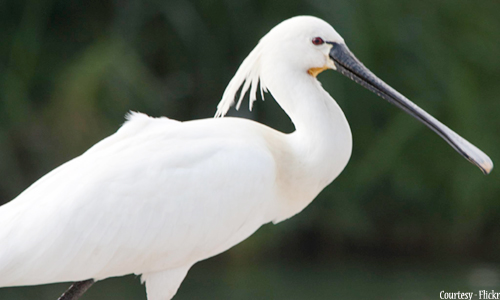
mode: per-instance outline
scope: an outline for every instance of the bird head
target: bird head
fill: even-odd
[[[261,40],[259,44],[262,48],[261,54],[262,67],[274,68],[284,66],[289,70],[301,72],[306,72],[315,77],[322,71],[329,69],[336,69],[333,61],[330,56],[330,51],[333,44],[345,44],[344,39],[337,33],[333,27],[326,22],[318,18],[309,16],[299,16],[284,21],[275,27],[265,36]]]
[[[237,92],[242,86],[236,106],[238,110],[245,94],[250,90],[249,108],[252,109],[253,103],[256,99],[257,90],[260,82],[260,91],[263,98],[263,93],[267,91],[267,85],[277,73],[285,74],[290,71],[307,73],[315,77],[321,72],[327,69],[336,69],[334,62],[330,57],[330,52],[333,43],[338,44],[345,44],[343,38],[326,22],[318,18],[310,16],[298,16],[286,20],[277,25],[262,38],[254,49],[243,62],[227,87],[218,106],[216,117],[224,116],[234,103]]]

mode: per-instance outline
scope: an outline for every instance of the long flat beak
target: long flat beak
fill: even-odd
[[[459,153],[465,158],[478,167],[485,174],[489,174],[493,168],[493,164],[490,158],[483,152],[436,119],[398,92],[377,77],[358,60],[345,44],[335,43],[329,43],[333,46],[330,51],[330,57],[334,62],[337,71],[353,80],[376,94],[384,99],[397,106],[423,123],[439,135]]]

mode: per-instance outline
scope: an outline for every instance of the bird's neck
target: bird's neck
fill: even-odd
[[[267,87],[276,100],[289,116],[295,126],[296,131],[289,135],[290,144],[296,154],[298,164],[302,165],[311,176],[311,184],[318,184],[318,192],[327,185],[341,173],[350,158],[352,147],[352,138],[350,129],[343,112],[335,101],[321,86],[318,80],[306,72],[283,70],[286,74],[275,74],[274,78],[290,78],[285,82],[274,80],[266,80]]]

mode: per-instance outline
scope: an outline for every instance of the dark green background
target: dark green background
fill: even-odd
[[[413,1],[325,0],[161,1],[1,0],[0,5],[0,204],[9,201],[45,173],[81,153],[101,139],[115,132],[124,121],[123,116],[130,110],[182,120],[212,117],[225,87],[241,62],[265,33],[282,20],[296,15],[309,14],[322,18],[334,26],[360,60],[381,78],[490,155],[494,162],[500,162],[500,1],[429,0]],[[354,149],[350,162],[342,174],[301,214],[277,226],[267,225],[246,241],[216,258],[196,265],[181,288],[177,299],[389,299],[438,299],[440,290],[477,292],[481,289],[500,289],[500,171],[486,176],[452,150],[445,142],[423,125],[338,73],[326,72],[318,77],[344,111],[350,123],[354,139]],[[83,299],[146,299],[138,278],[130,276],[97,284]],[[289,133],[294,127],[269,94],[266,101],[255,103],[253,113],[248,113],[245,101],[240,114]],[[68,284],[39,287],[0,289],[0,299],[56,299]]]

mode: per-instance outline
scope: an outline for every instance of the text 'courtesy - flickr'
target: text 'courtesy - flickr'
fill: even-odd
[[[479,293],[467,292],[461,292],[459,291],[455,292],[451,292],[441,291],[439,295],[441,300],[442,299],[495,299],[500,299],[500,292],[496,292],[493,290],[489,291],[485,290],[481,290],[477,292]]]

